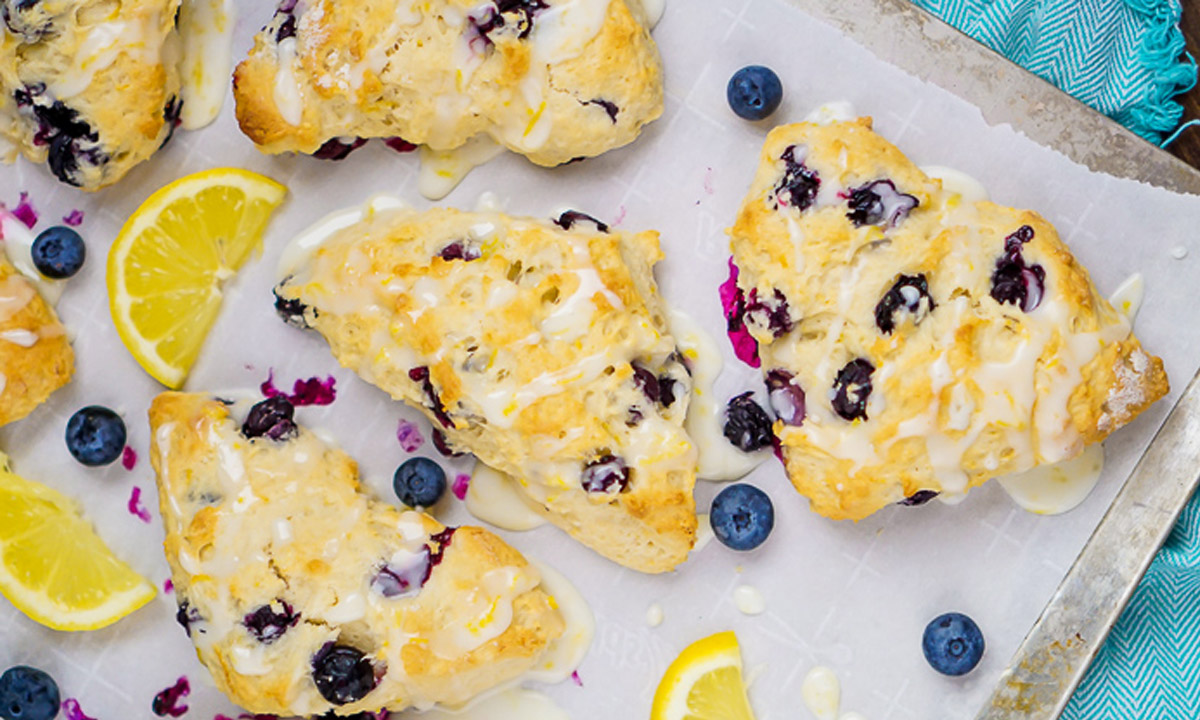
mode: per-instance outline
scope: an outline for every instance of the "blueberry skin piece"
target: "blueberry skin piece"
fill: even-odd
[[[65,437],[68,450],[77,461],[86,466],[96,467],[110,464],[120,457],[126,444],[127,434],[124,422],[114,411],[102,406],[88,406],[78,411],[68,420]]]
[[[86,258],[86,247],[82,238],[74,229],[64,226],[53,226],[41,232],[34,241],[31,250],[32,258],[38,272],[47,278],[56,279],[64,279],[74,276],[82,267]]]
[[[436,504],[445,492],[447,485],[445,471],[435,462],[425,457],[413,457],[401,464],[394,474],[393,488],[400,501],[408,507],[430,507]]]
[[[766,493],[749,484],[739,483],[727,487],[720,492],[713,501],[710,512],[710,522],[716,538],[723,544],[732,549],[742,551],[752,550],[762,544],[772,531],[774,523],[773,505]]]
[[[976,623],[968,616],[955,612],[950,612],[939,616],[931,621],[925,628],[922,641],[922,650],[927,661],[937,672],[950,676],[960,676],[969,672],[977,666],[985,649],[985,642],[981,631]]]
[[[753,65],[738,70],[731,78],[727,86],[727,100],[733,112],[743,119],[755,121],[764,119],[773,113],[780,105],[783,93],[781,81],[775,72],[765,66]]]
[[[57,716],[59,710],[60,696],[59,688],[51,676],[39,669],[27,666],[14,666],[5,671],[0,678],[0,717],[4,720],[51,720]]]

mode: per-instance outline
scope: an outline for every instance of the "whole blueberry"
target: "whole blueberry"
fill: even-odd
[[[328,701],[336,705],[342,705],[358,701],[372,691],[377,685],[373,666],[360,650],[346,645],[336,645],[331,642],[325,644],[312,658],[312,676],[319,693]]]
[[[394,491],[402,503],[410,507],[430,507],[437,503],[446,490],[446,476],[444,470],[435,462],[425,457],[413,457],[401,464],[394,474],[393,483]]]
[[[50,720],[58,715],[60,699],[59,689],[55,681],[44,671],[26,666],[14,666],[5,671],[0,678],[0,717],[4,720]]]
[[[72,228],[64,226],[53,226],[41,232],[35,240],[31,248],[32,258],[36,268],[43,276],[53,279],[63,279],[71,277],[77,273],[83,265],[86,257],[86,248],[82,237]]]
[[[716,538],[725,545],[735,550],[744,551],[756,548],[766,540],[773,528],[774,522],[774,512],[771,500],[763,491],[749,484],[739,483],[727,487],[720,492],[713,501],[710,512],[710,522]]]
[[[931,621],[925,628],[922,641],[922,649],[927,662],[937,671],[948,676],[959,676],[968,673],[978,664],[985,649],[984,638],[977,624],[968,616],[955,612],[950,612],[939,616]]]
[[[88,406],[78,411],[68,420],[65,437],[68,450],[77,461],[85,465],[94,467],[108,465],[121,456],[126,443],[127,436],[124,421],[113,411],[103,406]]]
[[[772,114],[780,105],[783,92],[779,77],[770,69],[756,64],[739,69],[731,78],[727,86],[727,99],[731,108],[739,117],[749,120],[761,120]]]

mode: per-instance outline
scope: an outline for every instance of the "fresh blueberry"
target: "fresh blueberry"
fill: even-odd
[[[807,167],[804,161],[805,149],[790,145],[779,158],[786,164],[784,174],[774,189],[775,207],[794,207],[801,211],[806,210],[815,203],[821,181],[817,172]]]
[[[769,403],[776,417],[788,425],[797,426],[802,424],[806,416],[806,396],[804,390],[794,382],[794,377],[791,373],[781,369],[771,369],[766,376]]]
[[[51,720],[58,714],[60,699],[59,688],[51,676],[39,669],[27,666],[14,666],[5,671],[0,678],[0,717],[4,720]]]
[[[960,613],[952,612],[938,616],[925,627],[922,642],[922,649],[927,662],[937,671],[948,676],[961,676],[971,671],[979,663],[985,648],[984,638],[977,624],[970,618]]]
[[[64,226],[53,226],[41,232],[34,241],[31,250],[33,262],[39,273],[50,279],[63,279],[71,277],[79,271],[85,262],[86,248],[82,237],[74,229]]]
[[[242,622],[250,634],[263,644],[270,644],[279,638],[291,627],[295,626],[300,619],[300,614],[293,611],[292,606],[283,600],[277,600],[269,604],[264,605],[245,615]]]
[[[85,465],[94,467],[108,465],[120,457],[125,447],[127,437],[125,423],[115,412],[103,406],[88,406],[78,411],[68,420],[65,437],[68,450],[77,461]]]
[[[782,100],[783,90],[780,80],[775,72],[765,66],[753,65],[739,69],[730,79],[727,86],[727,100],[733,112],[743,119],[755,121],[764,119],[773,113],[779,106]]]
[[[772,531],[774,523],[774,512],[772,502],[765,492],[749,484],[739,483],[724,488],[713,500],[710,512],[710,522],[716,538],[730,549],[745,551],[754,549],[763,543]]]
[[[733,445],[746,452],[752,452],[771,445],[773,437],[772,421],[766,412],[753,398],[753,392],[746,392],[731,399],[728,403],[724,428],[724,435]]]
[[[837,374],[834,385],[834,395],[831,403],[834,410],[843,419],[852,421],[856,419],[867,420],[866,405],[872,390],[872,382],[871,377],[875,369],[874,365],[865,359],[859,358],[847,363]]]
[[[275,396],[262,401],[252,406],[241,429],[243,435],[251,439],[264,436],[277,441],[288,439],[298,434],[298,429],[294,421],[294,405],[284,396]]]
[[[319,692],[327,701],[336,705],[342,705],[358,701],[372,691],[377,685],[374,667],[360,650],[346,645],[338,645],[329,641],[312,657],[313,680]]]
[[[435,462],[425,457],[415,457],[407,460],[396,470],[393,480],[393,487],[397,496],[403,504],[409,507],[433,507],[444,494],[447,485],[445,471]]]
[[[914,324],[919,324],[936,306],[929,292],[927,280],[923,273],[914,276],[900,275],[875,308],[875,323],[883,334],[891,334],[896,324],[895,316],[899,311],[911,314]]]
[[[584,490],[589,493],[609,493],[613,494],[623,492],[627,487],[630,480],[630,470],[622,459],[608,453],[587,464],[581,475],[581,483]]]

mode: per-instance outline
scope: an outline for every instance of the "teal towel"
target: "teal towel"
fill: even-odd
[[[1181,10],[1178,0],[914,0],[938,16],[1156,144],[1179,123],[1183,110],[1172,98],[1196,84],[1197,69],[1178,26]],[[1062,716],[1063,720],[1200,720],[1200,494],[1193,497],[1165,546],[1156,557]]]
[[[1184,108],[1172,98],[1196,84],[1197,65],[1185,50],[1185,42],[1179,27],[1181,8],[1179,0],[913,0],[939,17],[1154,143],[1178,125]]]

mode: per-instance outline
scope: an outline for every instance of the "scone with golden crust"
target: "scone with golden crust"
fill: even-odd
[[[44,401],[56,390],[68,383],[74,371],[74,355],[64,329],[51,306],[44,301],[31,281],[22,275],[8,262],[4,249],[4,229],[20,222],[0,208],[0,426],[23,418]]]
[[[473,527],[445,528],[429,516],[373,500],[360,491],[354,460],[293,422],[291,405],[281,397],[263,401],[235,421],[228,403],[198,394],[163,393],[150,406],[151,459],[157,474],[160,506],[166,532],[165,548],[179,605],[178,619],[195,643],[199,657],[231,700],[252,712],[283,716],[350,715],[365,711],[461,703],[530,669],[563,630],[563,619],[539,586],[540,575],[520,554],[489,532]]]
[[[455,449],[470,451],[485,463],[513,477],[533,507],[584,544],[620,564],[645,572],[666,572],[684,561],[693,543],[696,525],[693,496],[696,452],[683,428],[692,383],[668,328],[651,270],[661,256],[656,232],[620,233],[579,213],[567,213],[558,221],[568,229],[533,219],[441,209],[423,212],[371,204],[288,270],[290,274],[277,289],[278,307],[292,322],[313,327],[324,335],[339,362],[395,397],[423,410]]]
[[[640,0],[284,0],[270,24],[258,35],[250,56],[237,67],[234,80],[237,116],[243,132],[264,151],[313,153],[337,138],[398,137],[439,150],[451,150],[482,133],[539,165],[552,166],[602,153],[634,141],[642,126],[662,115],[662,69]]]
[[[737,290],[729,316],[731,331],[748,331],[756,342],[776,419],[775,428],[790,479],[818,513],[836,519],[860,519],[891,503],[919,504],[938,493],[961,494],[984,480],[1075,457],[1087,443],[1099,442],[1168,391],[1161,360],[1144,352],[1126,320],[1099,294],[1085,271],[1039,214],[985,202],[969,203],[924,174],[893,146],[871,130],[869,118],[823,125],[806,123],[775,128],[767,138],[757,174],[731,231]]]
[[[0,0],[4,24],[0,29],[0,161],[14,162],[19,151],[34,163],[45,163],[62,182],[93,191],[116,182],[134,166],[146,160],[168,140],[179,117],[178,39],[175,24],[179,0]]]

